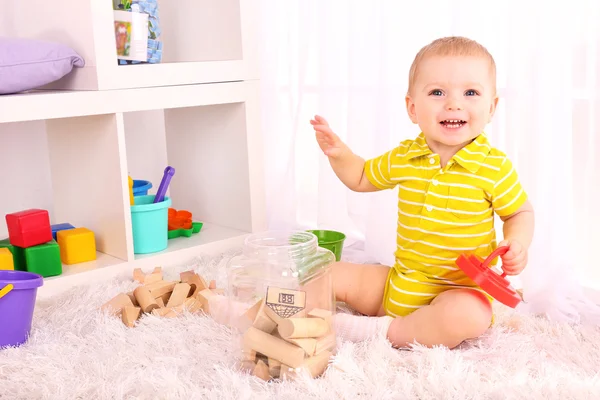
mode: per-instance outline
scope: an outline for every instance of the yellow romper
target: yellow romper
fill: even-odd
[[[499,216],[506,216],[515,212],[523,205],[527,198],[512,164],[503,152],[491,147],[484,132],[462,149],[442,169],[439,156],[431,152],[422,133],[415,139],[403,141],[399,146],[380,156],[366,162],[365,173],[371,183],[381,189],[391,189],[399,186],[398,202],[397,249],[395,253],[395,265],[390,270],[383,300],[384,309],[389,316],[404,316],[428,304],[439,294],[447,290],[466,287],[482,290],[454,264],[460,253],[471,252],[485,259],[497,246],[494,225],[494,212]]]

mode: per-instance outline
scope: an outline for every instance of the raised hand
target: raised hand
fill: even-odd
[[[310,122],[314,129],[316,134],[316,138],[319,145],[324,154],[331,158],[339,158],[347,149],[346,145],[342,142],[338,136],[333,132],[328,123],[323,117],[316,115]]]

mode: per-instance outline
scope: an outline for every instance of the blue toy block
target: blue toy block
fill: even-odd
[[[57,232],[62,230],[75,229],[75,227],[68,223],[61,223],[57,224],[51,225],[52,235],[55,241],[57,240]]]

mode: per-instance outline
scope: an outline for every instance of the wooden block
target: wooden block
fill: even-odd
[[[335,332],[331,331],[331,332],[317,339],[314,355],[317,355],[325,351],[329,351],[331,352],[335,349],[336,343],[336,337]]]
[[[217,288],[216,284],[216,280],[211,280],[209,284],[208,288],[212,290]]]
[[[281,321],[278,325],[278,331],[281,336],[286,339],[309,338],[315,338],[323,336],[329,332],[330,326],[326,321],[320,318],[288,318]]]
[[[132,292],[128,292],[127,294],[132,302],[133,305],[137,307],[139,304],[138,305],[137,300],[134,295],[133,290]]]
[[[270,334],[277,326],[276,322],[271,319],[265,312],[266,304],[261,302],[260,307],[254,320],[252,326],[262,331]]]
[[[206,314],[210,314],[209,303],[209,298],[213,296],[215,296],[210,289],[205,289],[197,293],[196,298],[200,301],[202,305],[202,309]]]
[[[144,283],[145,284],[149,284],[162,281],[163,279],[162,273],[161,272],[157,273],[154,273],[154,272],[150,274],[145,276]]]
[[[290,318],[305,308],[306,302],[306,294],[304,291],[280,288],[276,287],[268,287],[267,291],[266,302],[267,306],[275,312],[280,318]]]
[[[141,313],[141,307],[127,306],[122,309],[122,320],[125,325],[129,327],[133,327],[138,318],[140,317]]]
[[[191,288],[190,284],[186,283],[179,283],[174,286],[172,293],[167,304],[167,307],[175,307],[183,304],[187,298]]]
[[[156,303],[158,304],[159,308],[165,308],[165,304],[162,298],[163,297],[159,297],[155,299]]]
[[[319,318],[323,319],[329,323],[332,317],[332,312],[328,310],[316,308],[315,308],[308,312],[306,316],[314,318]]]
[[[133,271],[133,279],[138,282],[144,285],[145,275],[141,269],[142,268],[135,268]]]
[[[164,304],[167,304],[169,300],[172,293],[173,292],[168,292],[166,293],[165,293],[160,296],[156,297],[157,301],[160,298]]]
[[[204,279],[199,275],[191,271],[185,271],[180,274],[180,278],[182,283],[186,283],[190,284],[192,293],[187,297],[196,297],[199,292],[203,290],[208,289],[208,285]]]
[[[150,291],[144,286],[138,286],[134,291],[134,295],[143,312],[147,313],[152,312],[155,308],[159,308],[159,306],[155,299],[152,295]]]
[[[282,365],[279,361],[272,358],[268,358],[269,373],[273,378],[277,378],[280,376],[281,366]]]
[[[202,305],[201,301],[195,298],[190,297],[186,299],[183,305],[188,311],[189,312],[194,314],[201,310],[202,310]]]
[[[277,338],[267,333],[250,326],[243,336],[244,346],[245,346],[276,360],[293,367],[297,367],[303,363],[306,351],[285,341]]]
[[[295,368],[287,365],[286,366],[282,365],[280,372],[280,377],[291,379],[295,379],[303,370],[308,372],[309,377],[316,378],[323,374],[327,368],[332,352],[327,351],[315,356],[307,358],[302,364]]]
[[[256,364],[255,369],[254,367],[253,375],[265,381],[270,381],[271,377],[269,373],[269,367],[261,360],[259,360]]]
[[[238,366],[242,371],[250,373],[254,373],[253,372],[256,366],[256,363],[253,361],[247,360],[243,360],[238,363]]]
[[[127,294],[121,293],[114,297],[102,306],[101,310],[109,313],[110,314],[115,316],[120,314],[122,309],[127,306],[133,306],[133,303]]]
[[[244,348],[242,351],[242,360],[245,361],[256,361],[256,357],[257,355],[256,351],[250,348]]]
[[[315,353],[315,351],[317,343],[317,339],[313,338],[299,338],[297,339],[285,339],[286,341],[295,345],[301,348],[305,351],[307,356],[313,356]]]
[[[176,311],[170,308],[157,308],[152,310],[153,315],[165,318],[173,318],[179,315]]]
[[[159,281],[145,286],[150,292],[153,298],[156,298],[172,292],[175,286],[179,282],[171,281]]]
[[[219,288],[215,288],[217,289],[211,289],[211,291],[215,294],[220,295],[224,295],[225,293],[225,289]]]

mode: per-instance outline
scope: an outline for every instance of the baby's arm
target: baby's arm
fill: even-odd
[[[317,142],[325,155],[327,155],[331,166],[338,178],[350,189],[357,192],[370,192],[380,190],[369,181],[365,174],[365,160],[359,156],[353,153],[347,145],[341,141],[339,137],[334,133],[325,119],[319,116],[315,116],[311,123],[316,133]]]

